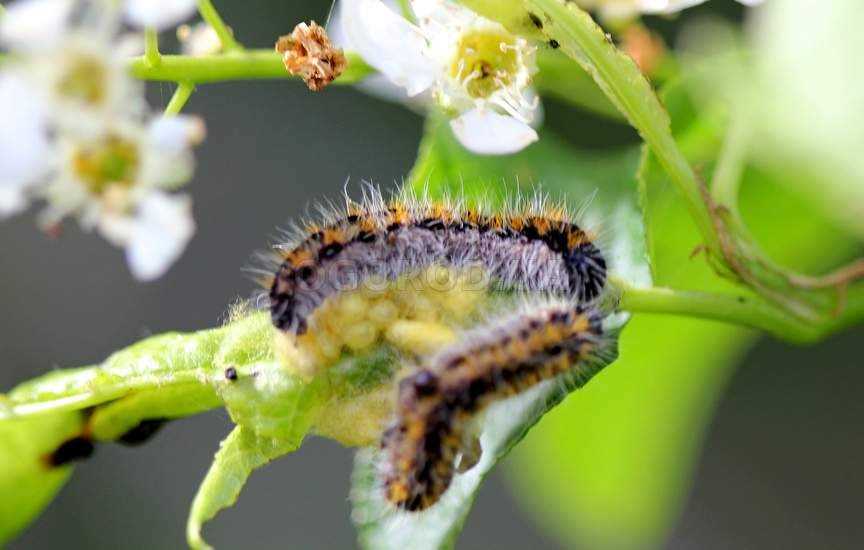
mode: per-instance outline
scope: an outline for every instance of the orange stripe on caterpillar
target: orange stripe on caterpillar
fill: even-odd
[[[273,324],[281,329],[298,335],[306,332],[308,319],[328,297],[358,286],[371,277],[382,277],[389,280],[436,265],[458,268],[481,266],[498,287],[544,293],[588,301],[600,294],[606,283],[606,260],[590,234],[578,226],[560,205],[547,206],[542,196],[523,207],[513,207],[503,213],[491,214],[453,202],[436,202],[406,198],[386,202],[377,190],[367,188],[362,203],[351,202],[312,232],[302,232],[294,243],[282,245],[281,263],[270,286],[269,301]]]
[[[422,510],[436,503],[451,483],[459,454],[465,454],[469,436],[468,422],[480,411],[494,402],[522,392],[542,382],[579,368],[602,351],[603,339],[601,324],[603,317],[597,309],[569,303],[541,306],[531,313],[524,313],[467,334],[461,344],[453,346],[431,359],[420,369],[403,379],[399,384],[395,422],[383,434],[381,444],[384,456],[383,479],[386,498],[397,507],[410,511]]]

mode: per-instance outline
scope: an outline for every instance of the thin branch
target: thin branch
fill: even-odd
[[[172,116],[177,114],[181,111],[196,88],[195,84],[188,82],[179,83],[166,108],[164,114],[167,116]]]
[[[743,175],[749,141],[747,137],[747,132],[744,122],[734,117],[730,122],[724,139],[724,143],[720,152],[711,182],[711,195],[715,202],[729,210],[737,221],[741,220],[737,209],[740,183]]]
[[[144,80],[175,82],[186,82],[197,84],[234,80],[281,79],[297,78],[286,72],[280,55],[274,51],[269,50],[245,50],[232,55],[189,56],[183,55],[163,55],[158,67],[151,67],[144,57],[132,58],[129,62],[129,67],[134,77]],[[372,68],[356,54],[347,51],[348,67],[333,83],[352,84],[359,81],[372,72]]]
[[[660,287],[644,288],[633,287],[618,279],[609,280],[619,293],[619,309],[636,313],[650,313],[669,314],[715,320],[763,330],[781,339],[797,343],[813,343],[836,331],[864,320],[864,285],[849,294],[846,306],[839,316],[826,318],[821,322],[807,322],[791,316],[786,312],[757,297],[696,291],[687,291]]]
[[[245,48],[234,38],[233,34],[219,14],[215,7],[210,0],[198,0],[198,11],[204,21],[213,28],[220,41],[223,51],[228,52],[242,51]]]
[[[156,30],[152,28],[147,28],[144,35],[145,39],[144,61],[151,67],[158,67],[161,62],[161,55],[158,44],[158,34]]]

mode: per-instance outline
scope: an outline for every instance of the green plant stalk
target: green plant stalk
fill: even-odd
[[[812,312],[830,309],[832,298],[843,291],[837,288],[798,288],[793,282],[802,275],[774,261],[759,245],[749,230],[738,207],[740,186],[745,166],[750,139],[749,130],[746,121],[739,116],[733,116],[729,123],[724,142],[713,177],[710,192],[711,198],[723,211],[722,218],[733,237],[738,249],[737,253],[747,260],[748,267],[752,269],[759,281],[767,283],[769,292],[780,292],[777,301],[788,308],[797,306],[800,310],[798,316],[805,318],[820,318]]]
[[[195,84],[188,82],[180,82],[166,107],[164,114],[170,116],[176,115],[181,111],[196,88]]]
[[[255,49],[239,52],[229,55],[190,56],[184,55],[163,55],[158,66],[150,66],[144,56],[132,58],[129,62],[129,68],[133,76],[143,80],[177,82],[187,82],[193,84],[201,84],[235,80],[284,79],[296,78],[287,71],[282,63],[280,55],[272,50]],[[356,53],[346,52],[349,63],[346,71],[333,83],[344,84],[355,84],[372,72],[372,68],[361,59]]]
[[[244,50],[242,45],[234,38],[233,34],[219,14],[215,7],[210,0],[198,0],[198,11],[202,18],[208,25],[212,27],[220,41],[223,51],[228,52],[235,52]]]
[[[619,293],[618,309],[635,313],[649,313],[677,315],[721,321],[766,331],[781,339],[795,343],[808,344],[818,342],[831,334],[864,320],[864,285],[860,285],[849,293],[844,311],[819,323],[809,322],[790,316],[785,312],[757,297],[706,292],[678,290],[664,287],[636,288],[617,280],[611,280]]]
[[[741,218],[738,208],[739,187],[744,170],[746,159],[747,147],[749,143],[745,122],[736,117],[730,120],[711,183],[711,196],[716,203],[728,209],[736,221],[740,222]]]
[[[398,5],[402,16],[409,21],[413,23],[417,23],[416,22],[413,11],[410,5],[410,0],[397,0]]]
[[[157,67],[161,62],[161,55],[158,44],[158,34],[156,30],[152,28],[146,28],[144,35],[145,41],[144,60],[152,67]]]

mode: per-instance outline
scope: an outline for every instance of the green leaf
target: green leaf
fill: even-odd
[[[309,381],[284,374],[283,364],[276,362],[267,362],[244,367],[251,375],[242,377],[224,388],[226,405],[236,426],[222,443],[194,499],[187,522],[187,540],[192,548],[210,548],[202,537],[201,531],[204,524],[214,518],[218,512],[233,505],[252,472],[273,460],[297,449],[309,431],[325,400],[327,381],[320,377]]]
[[[537,58],[538,72],[534,79],[534,83],[541,94],[565,101],[589,111],[620,121],[624,118],[620,111],[613,105],[589,74],[582,69],[579,65],[559,51],[545,49],[538,52]]]
[[[169,386],[196,386],[203,392],[213,396],[208,408],[218,406],[211,379],[213,374],[228,365],[242,365],[272,358],[272,328],[266,314],[258,313],[243,318],[223,327],[188,333],[165,333],[147,338],[111,355],[102,364],[90,367],[57,370],[20,384],[9,392],[0,403],[0,421],[25,415],[84,409],[110,402],[131,394],[152,390],[161,390]]]
[[[419,158],[408,183],[417,190],[426,190],[433,196],[446,193],[463,195],[468,199],[481,197],[499,202],[516,191],[530,194],[535,186],[576,206],[585,206],[586,218],[602,219],[601,233],[605,233],[613,272],[634,284],[644,284],[649,281],[642,226],[636,203],[636,184],[634,176],[639,158],[638,149],[628,148],[615,151],[579,151],[551,133],[543,133],[539,142],[514,156],[476,156],[466,151],[453,136],[445,118],[430,116]],[[470,509],[480,484],[492,469],[544,414],[603,367],[605,363],[591,364],[588,371],[563,385],[546,385],[513,399],[496,404],[486,415],[481,442],[484,451],[479,464],[457,478],[439,503],[422,513],[397,513],[384,499],[374,470],[379,459],[373,449],[358,452],[353,479],[354,520],[358,527],[361,544],[367,548],[435,548],[452,546]]]
[[[659,315],[634,315],[619,341],[620,356],[612,368],[605,369],[593,382],[543,419],[513,454],[508,471],[525,506],[540,524],[559,537],[565,545],[601,549],[653,548],[661,546],[681,507],[708,422],[726,382],[740,358],[757,337],[754,332],[714,322]],[[760,241],[777,259],[794,266],[814,268],[836,262],[852,251],[853,243],[807,209],[807,203],[783,191],[776,178],[752,169],[746,170],[742,207]],[[702,257],[690,258],[701,240],[685,206],[655,158],[647,153],[640,171],[641,198],[646,218],[646,237],[656,284],[681,288],[742,292],[714,274]],[[710,167],[719,149],[723,127],[712,117],[698,111],[681,84],[664,95],[664,102],[670,109],[678,143],[692,162]]]
[[[84,422],[81,409],[92,408],[88,423],[89,435],[96,440],[112,440],[146,419],[189,416],[218,406],[222,403],[213,386],[213,373],[228,364],[236,365],[239,370],[246,368],[246,362],[272,358],[272,331],[267,314],[254,314],[221,328],[187,334],[169,333],[148,338],[114,354],[99,366],[55,371],[21,384],[5,395],[0,394],[0,475],[0,544],[26,526],[50,501],[71,473],[71,467],[49,468],[43,459],[64,441],[82,433]]]
[[[44,458],[52,452],[65,440],[79,433],[83,422],[82,414],[75,412],[62,413],[0,422],[0,481],[0,548],[14,537],[32,521],[52,499],[68,478],[72,471],[70,466],[50,467]]]

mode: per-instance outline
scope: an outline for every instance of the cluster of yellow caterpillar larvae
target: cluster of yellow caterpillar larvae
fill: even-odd
[[[422,510],[436,503],[451,483],[459,456],[474,452],[465,446],[471,435],[467,431],[470,420],[491,403],[524,391],[544,381],[577,368],[597,351],[602,342],[601,314],[595,309],[572,304],[560,303],[538,308],[534,312],[513,317],[467,334],[462,342],[429,359],[423,367],[402,380],[399,384],[395,423],[383,434],[381,445],[385,458],[383,477],[387,499],[397,507],[410,511]]]
[[[476,313],[479,305],[488,297],[487,279],[481,268],[457,269],[434,266],[417,273],[402,276],[394,281],[368,280],[356,288],[330,297],[315,312],[309,320],[311,329],[300,335],[284,332],[278,332],[280,353],[292,356],[286,364],[296,365],[302,374],[310,376],[336,361],[344,351],[358,353],[386,342],[404,351],[421,354],[428,353],[450,343],[456,339],[453,329]]]

